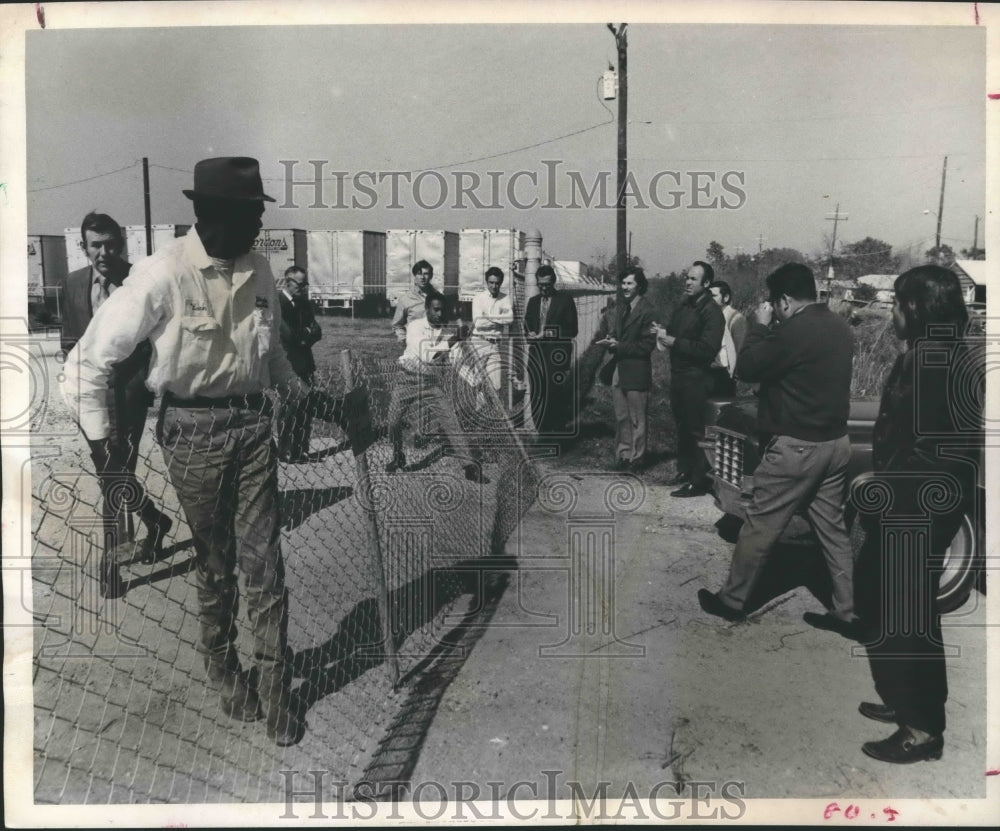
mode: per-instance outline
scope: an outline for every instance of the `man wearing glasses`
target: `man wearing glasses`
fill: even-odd
[[[298,266],[291,266],[284,272],[284,284],[279,295],[281,311],[280,339],[293,370],[307,385],[313,383],[316,366],[311,347],[322,338],[322,333],[308,298],[308,281],[306,271]],[[308,460],[311,425],[311,419],[301,401],[287,405],[279,433],[279,458],[286,463],[300,463]]]

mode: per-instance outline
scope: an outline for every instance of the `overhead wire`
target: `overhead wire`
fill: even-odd
[[[57,189],[95,180],[101,178],[132,169],[140,164],[139,160],[125,167],[120,168],[77,180],[36,188],[31,188],[27,189],[28,194]]]

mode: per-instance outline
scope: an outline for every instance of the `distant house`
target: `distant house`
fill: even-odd
[[[827,291],[830,301],[849,300],[853,298],[853,293],[858,284],[852,279],[835,279],[826,281]]]
[[[954,269],[961,282],[966,303],[986,303],[986,282],[987,262],[983,260],[955,260]]]
[[[894,274],[870,274],[857,277],[857,283],[860,285],[866,285],[870,286],[876,290],[876,300],[880,302],[892,303],[894,298],[894,283],[898,276]]]

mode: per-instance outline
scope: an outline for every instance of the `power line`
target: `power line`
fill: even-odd
[[[664,124],[673,126],[692,125],[723,125],[727,126],[740,125],[765,124],[777,125],[788,122],[815,121],[823,121],[858,118],[866,119],[923,113],[935,111],[945,111],[966,109],[971,110],[979,105],[952,105],[939,107],[911,110],[889,111],[866,113],[844,113],[832,115],[791,116],[771,119],[739,120],[672,120],[650,121],[646,122],[653,124]]]
[[[607,125],[614,122],[613,117],[612,119],[555,137],[520,147],[480,157],[426,167],[394,172],[403,173],[418,173],[426,171],[431,171],[498,158],[550,144],[560,140],[582,134]],[[190,174],[194,171],[151,163],[150,167]],[[263,181],[284,182],[285,177],[262,177]],[[334,181],[343,177],[332,176],[321,178],[325,181]]]
[[[101,178],[132,169],[139,164],[138,160],[128,166],[89,177],[77,180],[39,188],[32,188],[27,190],[28,193],[33,193],[66,187]]]
[[[610,119],[554,138],[506,151],[476,158],[452,162],[445,164],[408,171],[414,173],[433,170],[437,170],[450,167],[498,158],[549,144],[567,138],[585,133],[612,123],[614,119]]]
[[[824,157],[790,158],[685,158],[680,159],[670,158],[669,162],[702,163],[764,162],[785,163],[834,161],[863,161],[907,159],[913,159],[933,157],[940,157],[940,153],[921,154],[892,156],[849,157]],[[663,157],[640,157],[632,156],[633,161],[651,161],[664,162]],[[949,156],[956,155],[974,155],[970,152],[963,153],[949,153]]]

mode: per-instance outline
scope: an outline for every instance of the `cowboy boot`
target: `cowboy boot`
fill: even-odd
[[[287,643],[287,594],[284,590],[274,593],[256,591],[248,588],[247,595],[248,614],[253,631],[255,660],[258,666],[258,695],[266,721],[268,737],[281,747],[293,745],[300,741],[304,732],[304,724],[293,707],[291,691],[291,665]]]
[[[220,694],[222,711],[229,717],[238,721],[250,722],[259,719],[259,701],[255,692],[245,681],[238,656],[235,650],[228,645],[206,653],[204,659],[206,669],[209,679]]]
[[[266,722],[267,735],[279,748],[297,744],[304,735],[305,725],[297,713],[292,700],[290,681],[284,667],[261,667],[258,687],[258,694]]]

